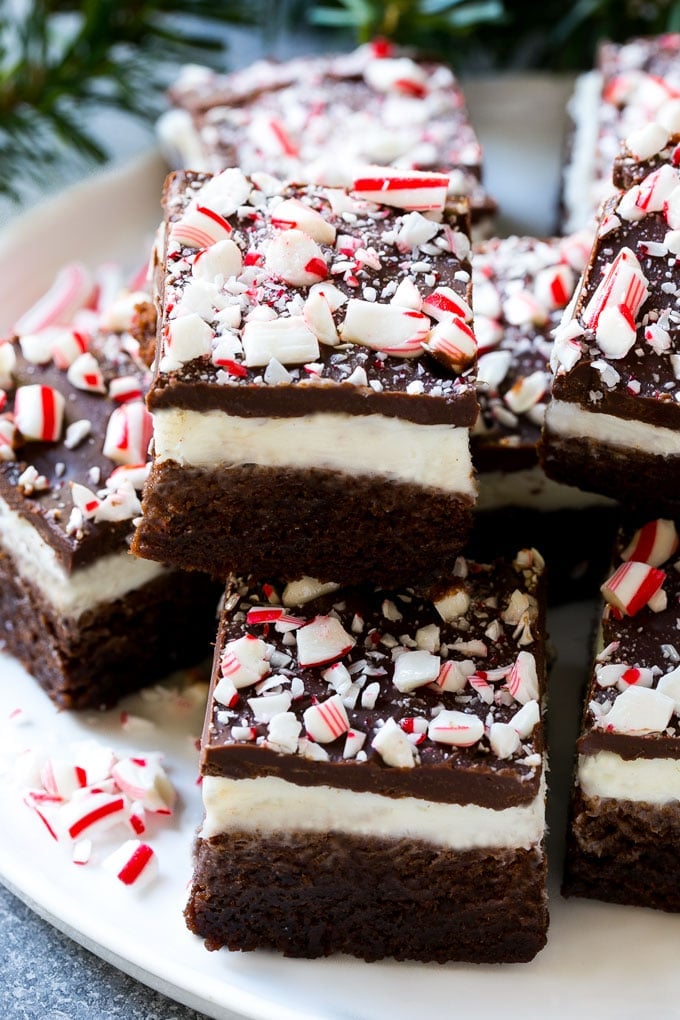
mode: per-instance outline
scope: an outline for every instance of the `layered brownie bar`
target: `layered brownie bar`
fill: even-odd
[[[680,912],[680,738],[677,719],[680,712],[680,653],[678,603],[680,598],[679,543],[676,523],[668,519],[653,519],[632,535],[630,530],[620,537],[615,571],[602,587],[605,602],[580,737],[564,884],[565,894]]]
[[[680,352],[677,261],[680,250],[680,171],[676,164],[677,139],[669,141],[668,132],[652,123],[641,137],[630,138],[615,180],[629,184],[605,204],[591,258],[575,302],[556,334],[553,361],[555,372],[552,401],[546,412],[541,454],[546,472],[552,478],[616,498],[627,504],[671,515],[680,508],[677,474],[680,464]],[[662,153],[666,156],[653,171],[646,174],[650,160]]]
[[[511,554],[518,541],[538,547],[548,562],[551,597],[562,600],[596,590],[607,565],[615,529],[613,505],[605,498],[548,479],[539,464],[537,446],[553,379],[549,364],[553,333],[574,291],[589,254],[593,237],[586,232],[568,238],[540,240],[526,236],[495,239],[475,245],[473,261],[473,304],[478,345],[478,394],[481,412],[471,438],[473,461],[478,473],[479,494],[469,552],[482,559]]]
[[[573,128],[569,142],[569,152],[563,179],[563,228],[565,233],[581,229],[595,221],[603,201],[612,193],[611,170],[623,140],[656,120],[670,131],[677,131],[680,112],[680,34],[668,33],[657,37],[637,38],[623,44],[605,43],[599,48],[596,69],[579,78],[569,108]]]
[[[173,166],[215,172],[234,165],[249,173],[264,170],[285,179],[339,186],[350,185],[357,165],[368,163],[448,173],[451,193],[469,197],[473,224],[486,231],[496,207],[482,186],[482,149],[468,117],[463,94],[449,66],[411,58],[394,50],[388,43],[363,46],[352,53],[299,58],[283,63],[261,60],[246,69],[225,75],[194,65],[185,67],[169,93],[173,108],[159,123],[159,136]]]
[[[281,185],[275,179],[230,169],[213,178],[189,172],[171,175],[165,188],[166,240],[157,367],[147,403],[154,416],[154,463],[144,491],[143,512],[133,547],[140,555],[227,577],[231,572],[293,579],[304,575],[400,585],[412,577],[428,579],[450,570],[468,532],[475,493],[469,450],[469,431],[477,415],[474,374],[476,343],[471,329],[469,245],[465,204],[447,202],[447,177],[370,168],[354,182],[353,190]]]
[[[197,841],[193,884],[186,912],[188,926],[212,949],[274,948],[287,955],[315,957],[341,951],[369,960],[391,957],[424,961],[511,962],[530,960],[545,944],[547,924],[544,847],[544,741],[541,711],[545,672],[545,622],[541,559],[534,550],[522,550],[513,561],[484,567],[459,558],[452,579],[423,597],[411,589],[341,588],[304,580],[285,587],[242,584],[228,590],[218,636],[209,706],[202,741],[201,771],[205,816]]]
[[[132,520],[141,510],[137,493],[146,475],[151,419],[142,397],[150,379],[130,332],[137,303],[149,301],[144,293],[124,293],[112,300],[82,267],[68,266],[61,278],[61,297],[55,294],[18,323],[19,335],[0,344],[0,579],[0,633],[5,649],[20,659],[60,708],[102,707],[180,667],[198,662],[207,656],[219,592],[201,574],[192,577],[129,555]],[[65,316],[64,294],[78,295],[81,308]]]

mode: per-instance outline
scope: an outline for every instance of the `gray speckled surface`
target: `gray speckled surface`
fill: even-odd
[[[0,885],[0,1017],[5,1020],[130,1020],[201,1020],[205,1015],[183,1006],[138,982],[94,955],[48,924],[7,890]]]

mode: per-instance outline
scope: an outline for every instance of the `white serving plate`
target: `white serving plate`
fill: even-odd
[[[175,818],[150,834],[161,867],[158,881],[138,894],[121,888],[95,863],[79,869],[71,864],[67,850],[49,838],[39,821],[22,803],[21,792],[0,772],[0,879],[31,907],[81,944],[150,986],[219,1020],[233,1020],[234,1016],[273,1020],[410,1020],[419,1013],[447,1018],[473,1014],[477,1020],[524,1020],[528,1016],[610,1020],[677,1017],[677,947],[680,943],[680,916],[563,898],[558,893],[562,838],[581,683],[586,660],[591,608],[582,604],[551,612],[550,627],[560,657],[551,680],[550,715],[551,922],[548,945],[531,964],[510,966],[430,965],[388,962],[367,964],[344,956],[314,961],[289,960],[271,953],[209,953],[184,927],[182,912],[191,872],[191,845],[201,812],[194,739],[200,730],[201,705],[186,713],[172,709],[173,700],[137,695],[122,706],[156,725],[137,737],[122,730],[119,711],[73,715],[58,711],[16,662],[0,653],[0,768],[8,765],[14,744],[39,748],[95,737],[121,753],[161,749],[180,798]],[[76,257],[90,264],[121,257],[136,267],[144,256],[158,218],[162,162],[153,152],[125,169],[93,179],[19,218],[0,234],[0,336],[47,285],[62,262]],[[505,82],[500,90],[482,81],[466,90],[490,159],[490,182],[504,209],[506,223],[542,234],[551,231],[566,83],[543,80]],[[18,707],[27,721],[19,728],[9,718]]]

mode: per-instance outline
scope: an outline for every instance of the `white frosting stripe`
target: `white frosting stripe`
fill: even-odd
[[[540,843],[544,833],[545,790],[543,780],[537,797],[528,805],[495,810],[475,805],[446,804],[408,797],[395,799],[372,793],[362,793],[323,786],[300,787],[277,777],[237,780],[220,777],[203,776],[202,787],[205,815],[201,836],[207,838],[235,830],[276,835],[298,832],[341,832],[346,834],[387,839],[409,838],[456,850],[514,848],[530,848]]]
[[[584,796],[660,804],[680,801],[680,759],[665,758],[626,760],[612,752],[602,751],[592,755],[580,755],[578,763],[578,780]]]
[[[553,437],[588,439],[610,446],[633,449],[652,453],[657,456],[680,456],[680,432],[666,427],[655,426],[636,420],[629,420],[603,413],[586,412],[579,404],[554,399],[547,409],[545,423],[547,431]]]
[[[44,541],[35,528],[0,499],[0,541],[12,560],[19,575],[38,590],[59,615],[75,619],[94,606],[120,598],[166,572],[167,568],[153,562],[135,557],[126,550],[110,554],[74,571],[69,575],[58,560],[53,549]]]
[[[154,413],[154,439],[156,464],[170,459],[182,465],[213,469],[248,464],[272,467],[315,468],[367,476],[376,476],[475,498],[475,489],[469,447],[469,429],[447,425],[425,425],[379,415],[315,414],[290,418],[239,418],[216,410],[202,412],[174,408],[160,410]]]

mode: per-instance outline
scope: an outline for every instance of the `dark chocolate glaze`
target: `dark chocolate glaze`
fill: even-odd
[[[677,323],[678,299],[680,284],[676,257],[669,254],[659,256],[647,254],[645,244],[662,242],[669,228],[664,213],[652,212],[636,223],[618,217],[620,224],[597,239],[592,260],[584,276],[576,308],[577,318],[596,290],[603,273],[623,246],[627,246],[636,254],[649,286],[649,294],[638,315],[637,341],[623,358],[607,359],[595,342],[592,330],[585,331],[583,356],[570,371],[557,373],[552,391],[556,399],[579,404],[589,411],[676,430],[680,427],[680,404],[676,398],[680,388],[669,356],[680,351],[680,334]],[[660,313],[669,309],[675,313],[668,330],[671,340],[670,350],[659,355],[644,339],[645,326],[657,320]],[[606,385],[592,363],[599,360],[610,363],[621,378],[611,386]],[[603,219],[614,214],[621,196],[617,195],[604,204]]]
[[[64,421],[61,440],[57,442],[24,441],[17,452],[17,460],[0,463],[0,495],[12,509],[28,520],[52,548],[67,573],[102,556],[125,549],[131,536],[131,521],[101,522],[85,521],[78,531],[70,534],[66,531],[73,505],[70,483],[77,482],[95,491],[102,486],[117,465],[102,453],[107,423],[116,403],[106,395],[83,390],[71,385],[66,374],[51,362],[35,366],[23,357],[19,343],[15,342],[17,362],[14,375],[15,389],[9,390],[5,412],[13,410],[16,387],[31,384],[48,385],[61,392],[65,398]],[[114,377],[131,375],[138,379],[143,391],[147,390],[150,376],[144,365],[136,356],[136,346],[128,334],[107,333],[94,338],[89,351],[97,358],[106,386]],[[91,434],[74,449],[68,449],[63,442],[68,424],[83,419],[91,421]],[[48,490],[26,494],[17,481],[30,464],[50,483]],[[93,469],[100,481],[93,481]]]
[[[469,428],[477,418],[477,406],[472,369],[456,376],[427,353],[415,359],[386,356],[352,342],[335,347],[321,344],[317,362],[323,366],[322,378],[312,381],[299,365],[292,369],[293,382],[268,386],[262,381],[263,368],[248,368],[245,377],[229,376],[214,366],[208,357],[192,359],[176,371],[160,372],[163,343],[157,349],[156,372],[148,401],[150,409],[181,407],[199,411],[217,409],[233,415],[291,417],[318,412],[345,413],[355,415],[380,414],[426,424],[450,424]],[[351,226],[332,213],[323,188],[287,185],[284,196],[304,199],[337,226],[339,233],[359,236],[363,247],[375,247],[382,257],[382,270],[359,270],[356,277],[379,290],[390,281],[408,278],[411,262],[424,258],[419,251],[403,254],[381,240],[382,234],[391,229],[400,210],[389,211],[383,206],[379,219],[363,218]],[[171,174],[165,183],[164,198],[167,225],[175,221],[210,175],[189,172]],[[471,303],[470,262],[452,257],[438,256],[432,261],[436,286],[447,286]],[[166,239],[167,272],[162,285],[161,304],[165,309],[159,327],[161,338],[168,319],[168,290],[176,285],[180,291],[187,272],[186,259],[194,254],[188,247],[168,256]],[[234,227],[232,237],[244,253],[255,249],[274,232],[261,214],[249,223],[234,216],[228,218]],[[270,278],[256,302],[282,308],[297,291],[306,297],[308,287],[292,288]],[[468,234],[467,203],[452,201],[444,220],[455,230]],[[344,382],[357,366],[365,369],[369,381],[378,380],[381,389]],[[361,292],[336,275],[328,280],[349,297],[361,297]],[[407,393],[407,387],[417,381],[422,384],[422,393]],[[342,308],[334,315],[339,324],[345,314]]]
[[[360,634],[355,631],[356,645],[341,661],[352,671],[352,664],[364,660],[370,668],[364,684],[378,682],[380,690],[374,708],[362,708],[360,696],[355,708],[347,708],[350,726],[369,734],[363,746],[367,760],[342,759],[345,735],[323,746],[329,756],[327,761],[309,760],[299,754],[282,754],[263,744],[232,739],[232,726],[254,726],[263,738],[267,727],[256,723],[247,701],[254,689],[241,689],[238,704],[225,715],[224,707],[213,701],[203,733],[202,774],[244,778],[273,775],[299,785],[324,785],[377,793],[392,797],[418,797],[439,802],[474,803],[497,809],[528,803],[536,796],[542,770],[540,764],[527,765],[522,761],[528,754],[543,754],[543,731],[539,724],[514,756],[502,760],[495,756],[486,737],[470,748],[454,747],[425,739],[418,747],[421,762],[410,769],[388,766],[370,744],[380,720],[414,717],[429,720],[437,706],[475,714],[485,722],[508,722],[521,706],[507,695],[488,706],[468,684],[458,695],[422,687],[404,695],[394,685],[391,646],[411,642],[419,628],[433,624],[440,628],[441,644],[481,639],[489,649],[486,657],[450,649],[448,657],[455,660],[472,659],[480,671],[513,664],[520,649],[513,627],[500,619],[514,590],[532,594],[535,615],[529,644],[522,646],[535,656],[542,690],[545,676],[545,604],[541,573],[501,561],[493,567],[469,563],[469,576],[454,583],[469,595],[470,606],[464,615],[446,625],[429,598],[406,589],[399,592],[380,591],[371,586],[343,589],[288,611],[308,623],[318,615],[336,614],[349,634],[357,615],[364,621]],[[220,676],[219,661],[226,642],[251,632],[292,657],[288,673],[303,680],[304,694],[293,701],[289,710],[302,720],[303,713],[315,700],[324,701],[335,692],[321,674],[328,666],[300,668],[295,657],[295,645],[285,645],[273,626],[245,624],[245,614],[250,606],[270,604],[261,585],[229,588],[218,635],[213,676],[213,688]],[[385,616],[385,599],[397,607],[403,618],[397,622]],[[500,634],[495,641],[484,634],[492,621],[499,621]],[[498,695],[503,682],[494,684]],[[353,676],[361,677],[361,665]]]

